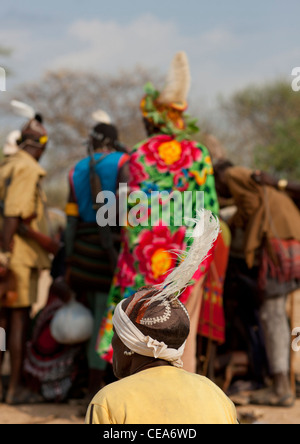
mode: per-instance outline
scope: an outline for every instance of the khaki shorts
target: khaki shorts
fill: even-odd
[[[4,300],[2,305],[9,308],[28,308],[32,306],[37,300],[38,292],[39,270],[34,268],[27,267],[20,265],[14,265],[10,267],[10,268],[14,275],[16,280],[16,296]]]

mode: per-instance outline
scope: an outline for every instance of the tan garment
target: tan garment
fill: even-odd
[[[21,149],[16,155],[10,157],[3,162],[0,167],[0,200],[4,202],[4,215],[7,217],[19,217],[23,219],[30,218],[35,212],[37,216],[31,223],[31,227],[36,231],[47,234],[47,226],[44,208],[44,201],[45,197],[40,188],[40,181],[46,174],[37,161],[30,155]],[[23,238],[15,234],[13,252],[11,263],[14,268],[19,265],[32,268],[37,268],[42,269],[50,267],[50,260],[47,252],[38,245],[35,241]]]
[[[274,188],[257,184],[251,177],[253,171],[243,167],[231,167],[226,172],[226,177],[229,188],[233,196],[238,209],[234,217],[230,223],[231,227],[237,227],[245,230],[245,244],[244,248],[246,261],[250,268],[253,267],[256,250],[261,247],[264,236],[269,239],[273,238],[284,239],[294,239],[300,241],[300,212],[294,203],[286,193],[278,191]]]
[[[15,299],[5,298],[2,305],[9,308],[26,308],[30,307],[37,302],[38,291],[39,273],[38,269],[34,268],[26,267],[19,265],[17,266],[11,266],[11,270],[14,274],[16,281],[16,290],[17,298]]]

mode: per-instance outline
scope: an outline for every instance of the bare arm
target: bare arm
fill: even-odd
[[[280,181],[278,180],[272,176],[264,172],[260,171],[256,171],[252,176],[252,177],[258,184],[263,185],[271,186],[277,189],[280,189]],[[300,198],[300,184],[295,182],[285,181],[285,191],[289,193],[295,199],[299,200]]]
[[[3,249],[6,253],[12,250],[13,238],[16,233],[17,233],[19,226],[20,222],[20,219],[16,217],[6,217],[4,218],[3,237]]]
[[[13,237],[17,232],[19,225],[19,218],[11,217],[4,217],[3,233],[2,240],[2,247],[0,253],[0,277],[5,277],[9,268],[11,258],[11,254],[13,249]]]

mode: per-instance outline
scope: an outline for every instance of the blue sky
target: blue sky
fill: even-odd
[[[14,0],[6,3],[2,0],[0,6],[0,45],[11,47],[14,51],[8,62],[15,74],[8,81],[8,90],[13,89],[15,84],[38,79],[46,70],[63,68],[84,69],[109,75],[139,65],[151,68],[158,68],[165,74],[175,52],[185,50],[189,56],[192,78],[191,94],[201,97],[204,103],[211,104],[219,94],[227,95],[251,83],[263,83],[279,77],[291,78],[292,67],[300,66],[300,2],[295,0],[254,0],[250,1],[240,0],[155,0],[151,1],[139,0],[53,0],[49,1],[31,0],[26,1]]]

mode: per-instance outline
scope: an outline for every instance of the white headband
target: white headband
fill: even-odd
[[[122,307],[123,300],[116,308],[113,318],[113,324],[117,334],[120,339],[124,344],[127,347],[132,351],[143,356],[153,357],[168,361],[174,366],[180,368],[184,367],[181,358],[185,348],[186,342],[178,349],[169,348],[164,342],[159,342],[148,336],[146,337],[132,322],[123,310]]]

